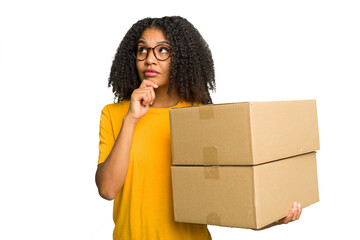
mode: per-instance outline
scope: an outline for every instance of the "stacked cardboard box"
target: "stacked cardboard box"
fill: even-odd
[[[316,100],[302,100],[300,101],[254,102],[207,105],[183,108],[175,108],[170,110],[170,118],[172,153],[172,164],[171,168],[174,212],[175,221],[236,227],[259,229],[287,215],[293,201],[298,201],[305,207],[319,200],[316,161],[316,150],[319,150],[319,142],[316,104]]]

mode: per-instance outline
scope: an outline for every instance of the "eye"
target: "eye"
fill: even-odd
[[[144,54],[148,51],[147,50],[146,48],[142,46],[138,46],[137,51],[138,54]]]
[[[166,46],[160,46],[159,51],[159,53],[164,54],[166,54],[170,52],[170,48]]]

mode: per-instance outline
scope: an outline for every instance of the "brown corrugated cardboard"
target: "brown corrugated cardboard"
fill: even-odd
[[[254,165],[279,159],[319,150],[319,142],[316,105],[316,100],[300,100],[298,101],[258,102],[251,102],[209,105],[170,109],[170,118],[172,153],[172,161],[174,165]]]
[[[175,221],[182,222],[205,224],[258,229],[286,216],[291,207],[293,200],[301,203],[302,207],[306,207],[313,203],[319,201],[317,178],[316,152],[305,154],[255,166],[180,166],[171,166],[174,211]]]

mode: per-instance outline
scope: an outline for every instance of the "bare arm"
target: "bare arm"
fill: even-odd
[[[132,143],[133,134],[138,120],[132,118],[128,116],[124,116],[123,123],[119,135],[115,142],[112,150],[105,162],[99,164],[96,173],[96,182],[100,195],[104,198],[108,200],[114,199],[124,184],[127,173],[131,147]]]
[[[134,90],[133,94],[131,96],[129,111],[123,120],[121,129],[110,154],[104,162],[98,165],[95,178],[99,193],[104,199],[110,200],[114,199],[123,186],[125,181],[128,169],[130,154],[133,138],[134,131],[138,122],[146,113],[150,105],[155,100],[155,93],[153,88],[157,88],[158,86],[152,82],[144,79],[139,88]]]

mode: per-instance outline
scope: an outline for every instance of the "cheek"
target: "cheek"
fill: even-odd
[[[141,73],[141,67],[139,62],[136,62],[136,67],[138,75],[140,79],[141,81],[143,77]]]
[[[170,75],[170,61],[163,64],[165,65],[163,67],[167,74],[168,75]]]

